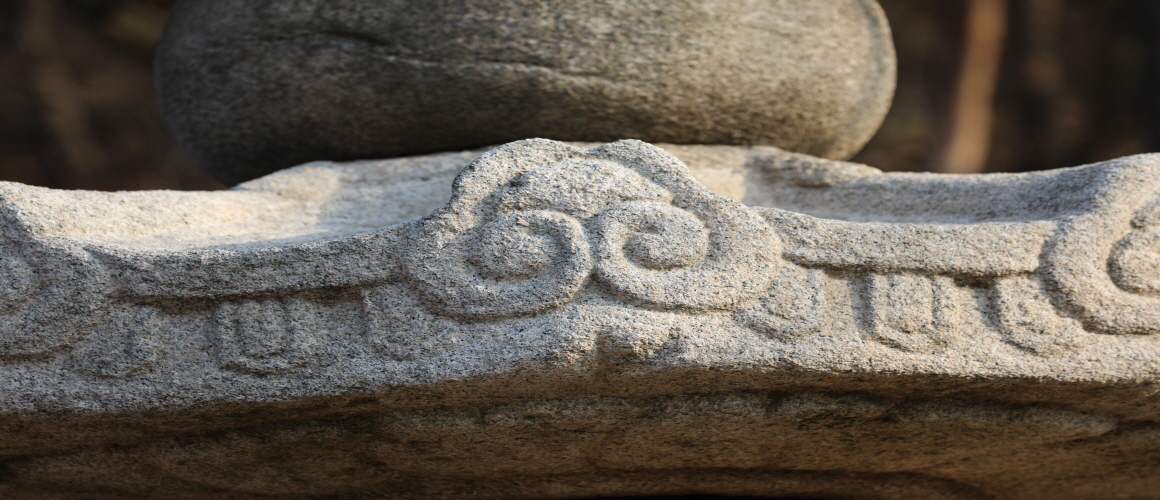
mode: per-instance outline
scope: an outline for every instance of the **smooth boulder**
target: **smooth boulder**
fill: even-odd
[[[682,144],[770,145],[838,160],[855,154],[879,127],[895,90],[895,57],[888,24],[875,0],[710,1],[580,0],[478,0],[453,2],[420,0],[179,0],[172,11],[155,59],[162,114],[179,143],[218,179],[233,184],[308,161],[393,157],[476,147],[533,137],[580,141],[608,141],[626,138]]]

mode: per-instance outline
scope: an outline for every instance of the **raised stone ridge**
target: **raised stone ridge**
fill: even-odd
[[[656,146],[629,140],[597,146],[532,139],[490,150],[377,161],[305,164],[222,192],[94,193],[1,183],[0,431],[4,432],[0,492],[50,498],[70,473],[109,490],[123,496],[216,491],[238,495],[366,495],[396,498],[491,498],[684,493],[850,496],[870,498],[1048,498],[1088,490],[1151,498],[1160,483],[1151,457],[1160,452],[1160,284],[1160,155],[1143,155],[1058,171],[984,175],[884,174],[872,168],[760,147]],[[1066,449],[1041,466],[1045,449]]]

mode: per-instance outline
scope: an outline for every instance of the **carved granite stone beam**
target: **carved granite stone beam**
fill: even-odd
[[[490,150],[367,162],[306,164],[218,193],[90,193],[0,184],[0,434],[0,495],[20,498],[121,497],[556,498],[700,493],[828,498],[1160,498],[1160,465],[1160,156],[1147,155],[1050,172],[964,176],[898,174],[761,147],[662,146],[626,140],[600,146],[527,139]]]

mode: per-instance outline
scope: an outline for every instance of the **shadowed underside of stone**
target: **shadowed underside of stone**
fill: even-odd
[[[51,499],[100,490],[115,496],[165,495],[536,498],[699,493],[849,498],[970,498],[1153,497],[1160,486],[1160,399],[1155,388],[1160,375],[1160,237],[1160,158],[1141,156],[1059,171],[973,176],[897,174],[760,147],[664,146],[626,140],[597,147],[528,139],[491,150],[346,164],[312,163],[217,193],[100,193],[56,191],[8,183],[0,186],[4,262],[0,269],[0,433],[1,493]]]

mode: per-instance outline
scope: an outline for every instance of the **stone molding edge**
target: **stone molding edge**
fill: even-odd
[[[772,338],[790,341],[823,329],[830,307],[826,286],[830,275],[853,276],[862,328],[877,342],[906,353],[940,353],[963,341],[958,322],[976,302],[965,296],[964,283],[986,288],[986,306],[1008,343],[1038,355],[1053,355],[1082,345],[1089,334],[1150,335],[1160,331],[1159,237],[1160,161],[1147,155],[1050,173],[1078,178],[1085,202],[1046,219],[969,223],[896,223],[829,220],[772,208],[750,207],[715,194],[692,178],[684,164],[659,148],[637,141],[621,141],[591,149],[535,138],[502,146],[477,158],[457,177],[448,204],[423,218],[374,231],[315,242],[247,250],[214,249],[162,254],[121,252],[58,238],[36,238],[21,230],[20,215],[5,208],[1,295],[6,309],[0,317],[0,360],[55,356],[70,349],[78,372],[125,378],[156,360],[157,304],[175,300],[203,299],[215,303],[214,346],[224,369],[259,374],[286,373],[325,362],[316,358],[317,304],[296,295],[313,290],[355,288],[362,294],[369,336],[380,351],[402,360],[422,356],[423,331],[457,322],[477,323],[533,316],[562,306],[589,289],[630,307],[675,314],[728,313],[738,323]],[[89,341],[92,332],[108,330],[120,341]],[[261,347],[253,343],[254,332],[268,332]]]

